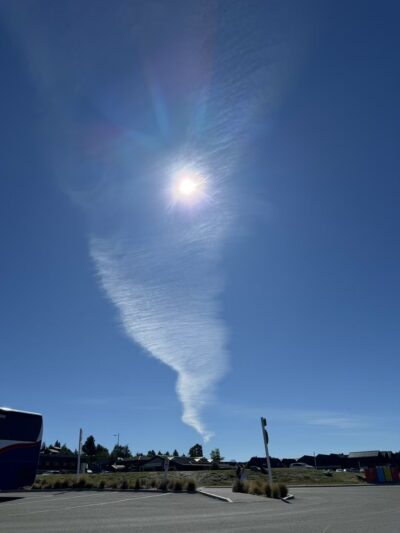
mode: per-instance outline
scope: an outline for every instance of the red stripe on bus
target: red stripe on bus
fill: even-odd
[[[35,442],[33,443],[18,443],[11,445],[5,447],[0,449],[0,454],[5,453],[12,450],[20,448],[30,448],[39,447],[40,443],[39,442]]]

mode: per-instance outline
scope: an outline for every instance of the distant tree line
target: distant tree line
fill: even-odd
[[[82,446],[82,451],[85,455],[89,464],[102,463],[113,463],[120,459],[129,459],[134,457],[128,445],[124,445],[116,444],[111,452],[105,447],[100,444],[96,444],[94,436],[90,434]],[[58,453],[70,456],[78,455],[78,450],[72,451],[66,444],[62,444],[58,439],[54,443],[47,446],[45,442],[42,443],[41,452],[45,454],[50,453]],[[136,456],[141,456],[145,455],[151,457],[158,455],[162,455],[178,457],[187,457],[184,453],[180,454],[177,449],[173,449],[172,455],[168,450],[163,452],[159,449],[157,453],[153,448],[145,454],[137,451]],[[203,450],[202,445],[197,443],[189,449],[187,456],[194,458],[199,458],[203,457]],[[210,458],[215,464],[225,459],[220,455],[220,450],[217,448],[210,452]]]

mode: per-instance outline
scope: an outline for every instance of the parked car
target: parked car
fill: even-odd
[[[288,466],[291,468],[302,468],[313,469],[314,467],[305,463],[299,462],[295,462],[297,463],[292,463]]]

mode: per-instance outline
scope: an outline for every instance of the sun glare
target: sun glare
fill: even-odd
[[[180,194],[184,196],[191,196],[195,194],[198,188],[199,184],[194,180],[189,177],[187,177],[182,179],[179,183],[178,188]]]
[[[173,197],[173,201],[185,203],[191,205],[200,201],[203,199],[205,192],[205,179],[199,173],[184,171],[178,173],[174,178],[172,191]]]

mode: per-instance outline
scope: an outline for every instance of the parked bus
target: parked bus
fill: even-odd
[[[32,485],[35,479],[41,445],[43,426],[42,416],[39,414],[15,410],[7,408],[0,408],[0,490],[13,490]]]

